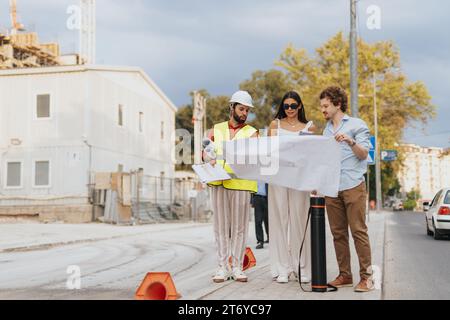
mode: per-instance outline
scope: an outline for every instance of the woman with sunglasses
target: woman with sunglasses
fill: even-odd
[[[268,198],[269,206],[269,237],[271,241],[269,256],[270,254],[271,269],[273,280],[279,283],[288,283],[291,276],[298,279],[297,275],[299,262],[301,266],[301,283],[310,283],[310,236],[308,231],[307,234],[301,259],[299,260],[299,252],[306,227],[310,202],[310,192],[303,192],[275,185],[270,185]],[[274,121],[270,125],[269,135],[274,136],[312,134],[316,130],[312,122],[308,122],[306,118],[304,105],[299,94],[291,90],[284,96]]]

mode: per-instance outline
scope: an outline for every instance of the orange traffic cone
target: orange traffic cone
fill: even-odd
[[[181,296],[176,290],[173,280],[170,273],[148,273],[137,290],[135,296],[135,300],[178,300]]]
[[[243,261],[243,271],[247,270],[255,266],[256,266],[256,259],[252,251],[248,246],[246,249],[246,250]],[[230,266],[232,263],[232,259],[230,256],[229,261]]]
[[[244,257],[243,265],[243,269],[244,271],[254,267],[256,266],[256,259],[252,251],[248,246]]]

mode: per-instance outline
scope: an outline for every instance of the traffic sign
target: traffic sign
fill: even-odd
[[[396,150],[383,150],[381,153],[381,160],[384,161],[389,162],[397,160],[397,156],[398,154]]]
[[[371,136],[370,139],[370,144],[369,155],[367,161],[368,161],[368,165],[375,165],[375,149],[376,143],[375,136]]]

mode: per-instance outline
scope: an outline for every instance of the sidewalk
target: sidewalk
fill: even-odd
[[[178,229],[195,228],[203,224],[188,223],[155,224],[151,225],[131,226],[119,226],[97,223],[77,225],[78,224],[49,224],[28,223],[24,224],[0,224],[0,232],[1,236],[0,247],[0,253],[38,250],[42,250],[65,245],[84,243],[120,238],[144,234],[155,231],[166,231]]]
[[[297,282],[293,281],[287,284],[278,284],[272,281],[269,263],[269,244],[262,250],[254,250],[256,243],[253,221],[250,226],[248,245],[252,248],[257,260],[257,266],[247,271],[249,282],[245,284],[229,281],[223,284],[214,284],[211,280],[211,276],[215,270],[213,252],[215,252],[211,225],[209,225],[211,238],[196,240],[191,243],[199,244],[195,241],[202,241],[206,254],[210,255],[212,259],[206,259],[200,269],[192,273],[186,272],[174,277],[177,288],[182,295],[182,300],[276,300],[280,299],[293,300],[318,300],[322,299],[343,300],[381,300],[381,290],[377,290],[363,294],[354,293],[352,288],[344,288],[335,293],[306,293],[302,292]],[[82,243],[88,243],[103,240],[122,238],[132,236],[156,233],[161,234],[172,231],[178,232],[189,231],[186,239],[190,239],[189,235],[197,228],[206,226],[204,224],[186,223],[149,225],[128,227],[124,227],[102,224],[69,225],[65,224],[31,224],[0,224],[0,253],[16,252],[36,250],[43,250],[59,246]],[[385,214],[372,213],[368,222],[369,232],[372,248],[373,264],[381,270],[381,278],[384,266],[384,252]],[[337,276],[338,271],[333,244],[327,221],[327,253],[328,281],[332,280]],[[351,239],[352,257],[352,269],[355,276],[354,281],[359,281],[358,272],[359,268],[356,254]]]
[[[352,288],[341,288],[338,292],[330,293],[305,293],[300,288],[298,282],[292,281],[287,284],[279,284],[272,281],[270,269],[268,252],[269,248],[267,244],[263,250],[255,250],[252,248],[257,260],[257,267],[247,271],[249,282],[245,284],[229,281],[224,284],[218,285],[212,284],[199,295],[194,297],[184,297],[185,299],[206,300],[276,300],[280,299],[285,300],[381,300],[382,294],[382,290],[375,290],[369,293],[355,293]],[[384,260],[384,247],[385,217],[386,213],[371,213],[368,225],[371,244],[373,265],[378,267],[381,272],[378,277],[382,279]],[[329,230],[329,226],[327,221],[327,272],[329,281],[333,280],[338,274],[338,268],[331,234]],[[350,237],[352,260],[352,270],[354,274],[354,282],[359,281],[359,266],[352,238]],[[305,285],[304,288],[309,290],[309,285]]]

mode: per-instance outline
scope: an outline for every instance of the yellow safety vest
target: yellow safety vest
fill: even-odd
[[[258,191],[257,181],[244,180],[242,179],[231,179],[233,180],[218,181],[209,183],[208,185],[213,186],[222,186],[227,189],[235,190],[248,191],[255,193]],[[230,133],[229,126],[228,122],[224,122],[214,126],[214,142],[216,146],[216,153],[218,158],[223,157],[223,142],[230,141]],[[246,126],[239,130],[233,139],[244,139],[249,138],[254,135],[258,131],[250,125],[246,125]],[[217,164],[223,167],[229,174],[234,174],[230,166],[226,164],[225,160],[217,160]]]

